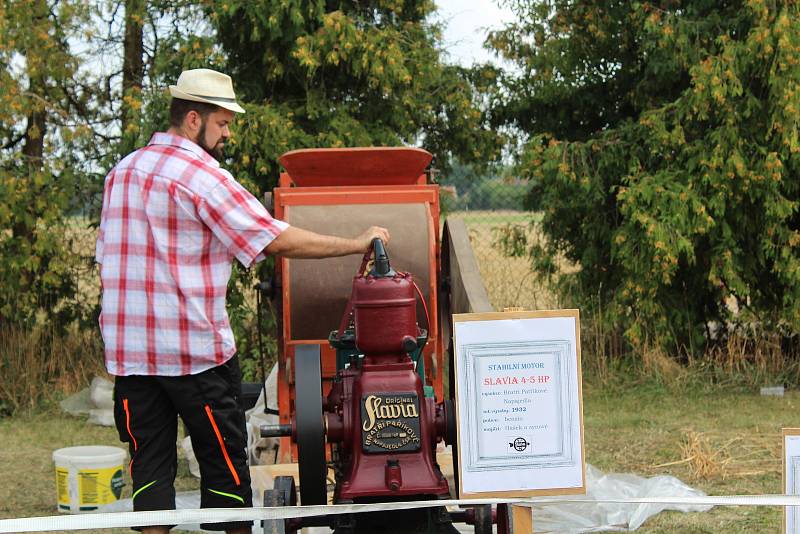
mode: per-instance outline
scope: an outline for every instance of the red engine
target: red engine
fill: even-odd
[[[449,497],[449,487],[435,460],[436,442],[445,437],[445,409],[437,407],[433,398],[425,395],[423,384],[411,355],[424,344],[425,334],[417,327],[415,285],[411,274],[392,271],[382,244],[376,239],[374,267],[367,273],[361,272],[354,280],[350,303],[355,334],[347,337],[348,310],[339,331],[330,336],[338,351],[354,349],[345,368],[340,370],[325,403],[327,438],[332,447],[336,476],[334,502],[356,502],[363,498],[386,497]]]

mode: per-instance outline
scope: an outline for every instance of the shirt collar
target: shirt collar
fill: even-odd
[[[174,146],[188,151],[199,157],[208,164],[214,167],[219,167],[220,165],[218,161],[197,144],[185,137],[163,132],[155,132],[147,145],[165,145]]]

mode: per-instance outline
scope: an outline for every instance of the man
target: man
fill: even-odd
[[[273,219],[263,206],[219,165],[235,112],[245,112],[236,102],[230,77],[209,69],[184,71],[171,89],[170,130],[154,134],[148,145],[125,157],[106,177],[96,257],[101,266],[102,302],[101,324],[107,370],[115,376],[115,419],[121,440],[130,444],[134,510],[174,509],[175,494],[177,415],[185,422],[201,469],[201,507],[252,507],[249,474],[245,449],[246,435],[244,416],[240,401],[241,378],[233,336],[225,308],[225,294],[234,258],[247,268],[270,253],[295,258],[319,258],[364,253],[374,238],[390,239],[386,229],[374,226],[352,239],[316,234]],[[206,524],[205,528],[249,533],[250,523]],[[144,527],[143,533],[167,532],[170,527]]]

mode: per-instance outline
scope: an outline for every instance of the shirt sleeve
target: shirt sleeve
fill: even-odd
[[[248,267],[264,258],[263,251],[289,224],[272,217],[264,206],[248,191],[232,178],[222,181],[198,202],[198,214],[213,233],[224,245],[232,256],[236,257],[243,266]]]

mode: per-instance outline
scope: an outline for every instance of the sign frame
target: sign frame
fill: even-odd
[[[575,309],[557,310],[471,313],[453,315],[453,368],[455,387],[454,394],[456,413],[457,450],[453,457],[457,467],[457,490],[459,498],[523,497],[586,494],[586,471],[583,414],[580,332],[579,310]],[[538,350],[545,354],[558,354],[552,360],[566,370],[565,379],[557,381],[560,385],[555,394],[557,399],[566,399],[569,405],[568,432],[572,436],[566,444],[569,450],[561,449],[566,455],[562,465],[571,478],[570,484],[541,485],[537,488],[497,487],[501,477],[497,475],[503,460],[491,461],[482,466],[476,461],[475,442],[477,438],[465,435],[468,431],[464,424],[466,417],[472,417],[469,412],[478,412],[478,406],[469,404],[469,398],[474,398],[478,394],[459,390],[469,377],[473,381],[477,376],[474,361],[489,354],[494,350],[502,350],[505,356],[518,357],[530,350]],[[459,330],[468,338],[463,328],[480,328],[477,325],[463,325],[470,322],[523,321],[540,319],[566,319],[574,321],[574,338],[570,331],[569,340],[539,339],[534,338],[508,343],[499,338],[498,344],[460,344]],[[471,471],[481,470],[489,477],[494,477],[491,489],[464,491],[464,457],[470,461]],[[554,466],[539,462],[539,465],[526,466],[522,469],[526,474],[551,473]],[[513,465],[500,468],[521,471]],[[513,323],[501,323],[512,328]],[[559,322],[562,328],[569,323]],[[574,343],[574,347],[569,347],[569,341]],[[577,403],[572,397],[577,395]]]
[[[782,486],[785,495],[800,495],[800,428],[782,428]],[[792,534],[800,532],[800,506],[784,506],[783,511],[782,532],[785,534]],[[793,488],[789,488],[789,464],[792,465],[792,483]],[[791,513],[794,520],[794,529],[789,531],[789,519]],[[790,438],[794,438],[798,443],[790,443]],[[790,451],[796,453],[790,456]],[[791,456],[792,462],[787,461]]]

